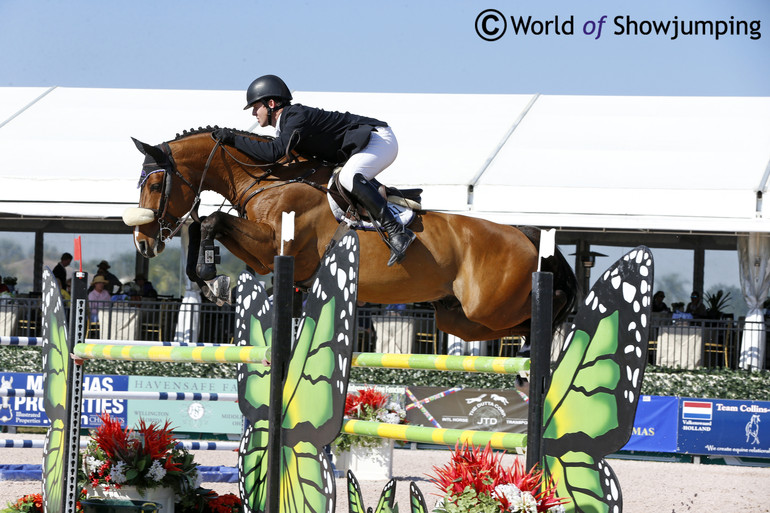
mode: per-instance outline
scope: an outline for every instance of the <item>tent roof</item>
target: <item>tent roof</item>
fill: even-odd
[[[402,94],[385,93],[332,93],[295,91],[295,101],[334,110],[347,110],[384,119],[393,127],[401,145],[398,160],[380,176],[384,182],[395,185],[423,187],[425,208],[475,215],[508,224],[526,224],[564,228],[732,233],[757,231],[770,233],[769,210],[761,200],[770,170],[770,97],[619,97],[597,96]],[[204,91],[58,88],[0,88],[0,213],[37,217],[74,218],[115,218],[138,200],[136,184],[142,160],[129,137],[156,144],[187,128],[215,125],[260,131],[249,111],[242,111],[242,91]],[[222,200],[212,195],[204,200],[212,208]]]

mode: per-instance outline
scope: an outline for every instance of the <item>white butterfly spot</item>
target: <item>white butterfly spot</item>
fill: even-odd
[[[623,284],[622,292],[624,300],[630,304],[635,297],[637,292],[637,288],[633,285],[625,281]]]

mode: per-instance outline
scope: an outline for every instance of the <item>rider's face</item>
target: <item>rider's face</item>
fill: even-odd
[[[269,125],[268,111],[265,105],[261,101],[257,101],[253,106],[252,115],[257,118],[258,122],[261,127],[265,127]]]

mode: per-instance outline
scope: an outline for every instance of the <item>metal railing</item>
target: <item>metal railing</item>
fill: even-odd
[[[188,304],[176,298],[147,301],[114,301],[92,304],[87,337],[93,339],[179,341],[186,332],[197,332],[197,342],[233,343],[235,311],[232,306],[219,307],[212,303]],[[689,320],[653,316],[649,332],[648,364],[673,368],[738,368],[742,340],[747,330],[770,330],[770,324],[760,323],[746,324],[743,319]],[[437,328],[432,307],[367,305],[357,309],[358,330],[355,351],[430,354],[447,354],[447,336]],[[0,336],[42,336],[40,320],[40,298],[0,298]],[[510,337],[506,339],[489,341],[484,344],[482,354],[494,356],[514,356],[521,339]],[[556,357],[565,333],[562,328],[555,333],[552,356]]]

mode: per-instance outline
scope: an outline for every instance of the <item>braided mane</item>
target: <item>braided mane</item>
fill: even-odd
[[[212,127],[210,125],[206,127],[199,127],[196,129],[192,128],[188,130],[183,130],[182,134],[177,133],[173,141],[177,141],[187,137],[204,133],[210,133],[221,127],[215,125]],[[256,134],[248,131],[237,129],[230,129],[234,134],[242,136],[263,138],[269,140],[275,139],[270,136]]]

